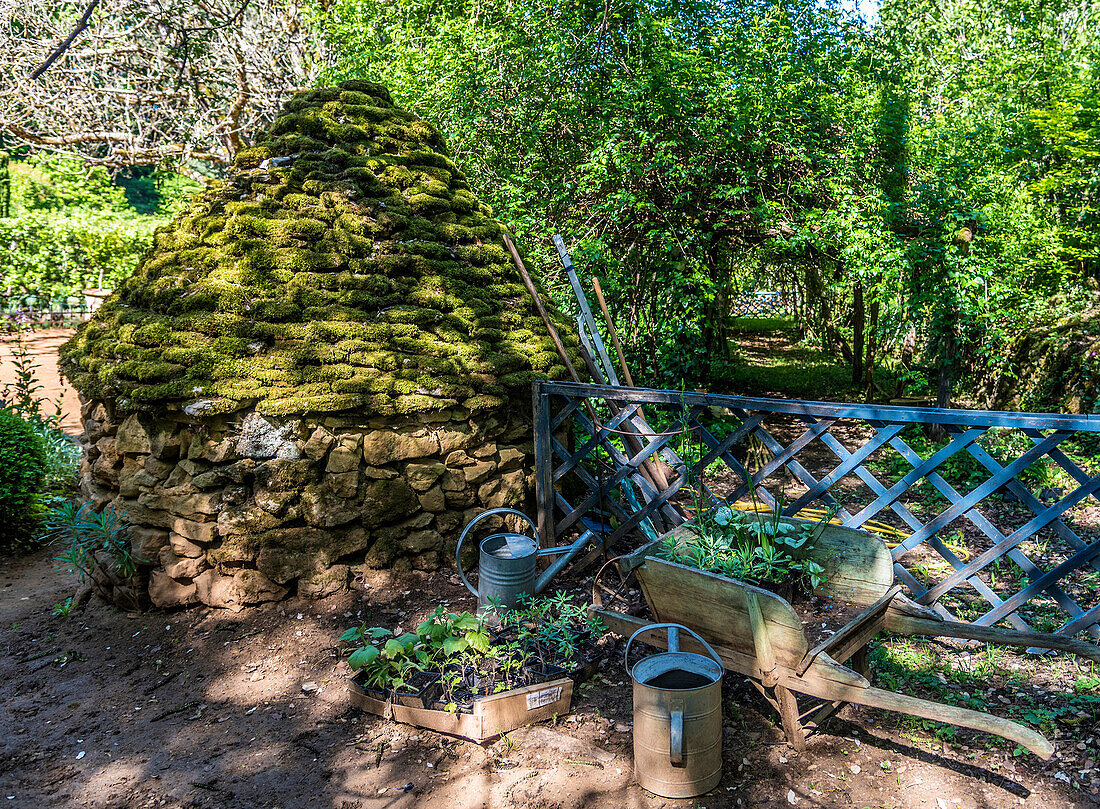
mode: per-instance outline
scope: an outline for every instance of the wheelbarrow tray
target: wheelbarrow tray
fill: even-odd
[[[652,614],[658,622],[679,623],[699,633],[714,647],[727,669],[745,675],[778,710],[790,742],[799,749],[804,745],[806,731],[815,729],[838,708],[848,702],[917,716],[1000,735],[1047,759],[1054,748],[1041,734],[1007,719],[874,688],[868,678],[867,644],[879,631],[970,638],[1003,644],[1065,649],[1096,659],[1099,651],[1094,645],[1061,636],[1003,630],[946,621],[937,613],[908,600],[893,581],[893,564],[888,550],[879,537],[854,529],[819,524],[810,556],[825,567],[827,579],[821,594],[864,609],[853,619],[812,649],[808,645],[801,619],[788,602],[776,594],[746,582],[656,558],[658,543],[652,543],[624,560],[621,568],[635,571]],[[647,624],[642,619],[599,608],[596,612],[615,631],[627,635]],[[797,693],[825,701],[820,708],[802,713],[798,709]],[[640,638],[659,646],[663,645],[658,632]],[[800,526],[806,522],[785,517],[783,521]],[[672,535],[692,529],[683,526]]]
[[[481,744],[497,738],[502,734],[531,723],[566,714],[570,710],[574,681],[567,677],[544,683],[523,687],[475,699],[471,713],[453,713],[442,710],[412,707],[377,698],[362,687],[357,676],[348,680],[349,697],[352,704],[364,711],[389,719],[459,737]]]

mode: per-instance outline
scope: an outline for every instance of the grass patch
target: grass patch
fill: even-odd
[[[731,320],[729,324],[732,331],[739,333],[769,333],[793,330],[796,325],[792,317],[738,317]]]

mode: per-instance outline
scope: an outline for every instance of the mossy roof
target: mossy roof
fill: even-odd
[[[502,242],[502,229],[447,155],[439,134],[431,125],[394,106],[384,87],[362,81],[297,93],[254,146],[238,154],[228,180],[199,194],[186,212],[157,234],[135,272],[62,350],[62,370],[82,394],[112,401],[125,412],[206,402],[209,409],[228,411],[253,402],[265,414],[296,414],[359,410],[386,415],[461,406],[472,409],[495,405],[511,395],[526,397],[530,380],[561,377],[566,371]],[[577,344],[569,328],[557,323],[571,349]]]

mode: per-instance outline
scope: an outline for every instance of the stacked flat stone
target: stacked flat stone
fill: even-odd
[[[565,369],[502,244],[502,228],[472,193],[431,126],[394,106],[384,88],[365,81],[297,94],[255,146],[239,153],[229,180],[200,194],[187,212],[160,232],[136,271],[62,350],[62,370],[82,395],[86,459],[81,488],[98,509],[113,503],[130,524],[136,553],[145,562],[152,601],[162,607],[194,602],[234,607],[282,597],[293,588],[318,596],[345,586],[356,565],[434,568],[464,522],[485,507],[523,504],[531,486],[530,381],[563,376]]]

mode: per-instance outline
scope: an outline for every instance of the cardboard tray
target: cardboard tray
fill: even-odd
[[[521,688],[477,699],[474,703],[472,712],[453,714],[445,711],[410,707],[372,697],[352,678],[348,682],[351,703],[366,712],[397,721],[464,738],[479,743],[490,741],[505,733],[528,724],[568,713],[570,709],[574,681],[567,677],[545,683]]]

